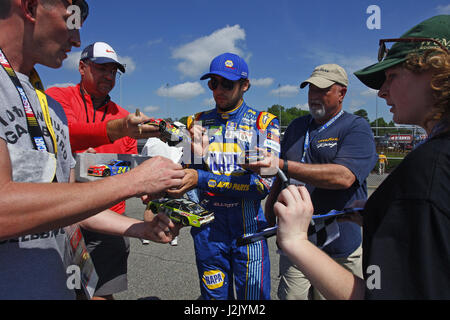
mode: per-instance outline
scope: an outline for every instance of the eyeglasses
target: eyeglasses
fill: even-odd
[[[448,52],[447,48],[438,41],[434,39],[428,38],[396,38],[394,39],[381,39],[379,42],[378,61],[381,62],[387,55],[389,50],[386,47],[385,43],[388,42],[432,42],[436,44],[442,49],[447,52]]]
[[[215,78],[211,78],[208,83],[209,88],[213,91],[217,89],[219,85],[224,89],[228,91],[229,91],[233,90],[236,83],[240,82],[240,80],[236,81],[229,80],[227,79],[222,79],[220,82],[219,80]]]
[[[110,74],[114,77],[119,73],[118,70],[117,66],[112,67],[108,67],[108,66],[102,64],[98,64],[89,60],[88,60],[83,61],[87,64],[88,64],[94,68],[97,72],[105,74]]]

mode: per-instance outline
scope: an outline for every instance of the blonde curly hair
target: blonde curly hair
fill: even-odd
[[[436,101],[432,109],[430,118],[424,120],[426,123],[437,120],[442,120],[446,122],[449,130],[450,120],[450,53],[442,49],[431,49],[420,55],[418,54],[411,54],[404,64],[404,67],[413,72],[420,73],[427,71],[432,71],[432,79],[430,84],[432,89],[433,95]]]

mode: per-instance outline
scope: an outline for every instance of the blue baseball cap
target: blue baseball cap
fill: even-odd
[[[204,80],[209,78],[213,75],[217,75],[225,78],[232,81],[236,81],[240,79],[247,79],[249,75],[248,67],[244,59],[235,54],[229,53],[225,53],[218,56],[212,60],[210,67],[210,72],[202,76],[199,80]]]
[[[119,62],[118,56],[112,47],[108,44],[104,42],[95,42],[84,49],[81,55],[80,60],[90,60],[97,64],[115,63],[118,67],[121,72],[125,74],[125,65]]]

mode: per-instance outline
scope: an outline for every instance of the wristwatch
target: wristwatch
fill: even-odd
[[[283,172],[285,172],[287,175],[288,173],[288,161],[289,160],[285,159],[283,161],[283,170],[282,168]]]

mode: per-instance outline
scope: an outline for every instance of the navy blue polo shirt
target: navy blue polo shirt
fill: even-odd
[[[373,134],[369,124],[364,118],[344,112],[337,120],[324,130],[321,131],[322,125],[317,125],[310,115],[295,119],[290,125],[285,133],[281,146],[281,155],[283,159],[300,162],[303,156],[306,134],[309,130],[310,142],[305,155],[305,163],[316,164],[337,164],[345,166],[355,175],[356,181],[350,188],[343,190],[333,190],[320,188],[310,185],[306,185],[311,197],[314,208],[314,214],[324,214],[334,209],[341,210],[349,206],[356,200],[367,200],[367,186],[366,179],[377,162],[377,156]],[[352,222],[339,223],[341,236],[336,240],[323,249],[333,257],[342,257],[348,255],[358,248],[362,240],[360,227]]]

